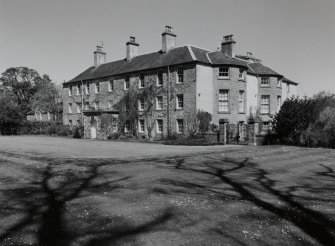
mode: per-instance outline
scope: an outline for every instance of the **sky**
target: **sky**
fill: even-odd
[[[172,26],[177,36],[177,46],[189,44],[216,51],[224,35],[233,34],[236,42],[235,54],[244,54],[249,51],[262,60],[263,64],[299,83],[298,91],[300,96],[311,96],[321,90],[335,92],[335,77],[332,73],[335,69],[335,0],[163,0],[0,0],[0,74],[10,67],[25,66],[35,69],[41,74],[48,74],[54,82],[68,81],[93,64],[93,52],[97,44],[102,40],[107,54],[107,62],[125,58],[126,54],[125,43],[129,40],[129,36],[135,36],[140,46],[140,54],[161,50],[161,35],[166,24]]]

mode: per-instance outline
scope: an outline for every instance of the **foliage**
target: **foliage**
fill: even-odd
[[[12,94],[15,98],[15,100],[20,107],[23,114],[27,114],[32,109],[31,107],[33,95],[35,94],[38,89],[51,82],[49,76],[47,75],[40,76],[38,72],[32,69],[25,67],[12,67],[3,72],[0,78],[0,91],[1,91],[7,94]]]
[[[20,106],[16,103],[15,98],[5,94],[1,94],[3,95],[0,95],[0,124],[1,134],[5,135],[10,134],[16,134],[17,127],[18,127],[23,120],[24,116],[20,110]]]
[[[198,111],[193,110],[185,113],[185,132],[188,137],[192,137],[198,134],[205,134],[210,128],[212,119],[212,115],[209,113],[202,110],[198,110]]]
[[[23,121],[18,128],[18,134],[40,135],[47,135],[66,136],[70,136],[72,135],[72,131],[69,126],[60,124],[58,124],[51,122],[35,122]]]
[[[212,120],[212,115],[209,113],[202,110],[199,110],[197,114],[197,120],[199,121],[199,125],[198,126],[200,134],[205,134],[210,128],[210,124]]]
[[[304,97],[305,98],[293,97],[286,100],[283,104],[280,111],[275,116],[273,120],[273,129],[275,134],[275,138],[282,143],[298,145],[319,146],[329,147],[330,146],[334,147],[333,142],[335,138],[334,133],[335,98],[335,94],[321,92],[310,98]]]
[[[100,120],[101,132],[104,136],[108,136],[112,133],[113,129],[113,125],[116,125],[118,121],[113,115],[109,114],[102,114]]]
[[[83,127],[81,126],[75,126],[73,129],[72,134],[73,138],[82,138],[83,136]]]

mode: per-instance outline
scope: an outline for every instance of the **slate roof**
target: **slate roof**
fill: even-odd
[[[209,52],[208,55],[213,64],[218,65],[229,65],[246,67],[247,69],[247,63],[238,59],[230,57],[230,56],[224,54],[220,51],[216,51],[212,52]]]
[[[297,85],[298,84],[300,83],[298,83],[293,81],[285,77],[283,78],[283,82],[284,82]]]
[[[276,72],[270,68],[263,65],[264,64],[258,63],[248,63],[248,65],[255,74],[260,75],[266,75],[270,76],[270,75],[274,76],[283,77],[282,75]]]

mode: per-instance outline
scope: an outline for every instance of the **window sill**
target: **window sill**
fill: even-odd
[[[218,114],[230,114],[232,112],[228,111],[218,111]]]
[[[260,115],[270,115],[270,113],[260,113]]]
[[[245,112],[238,112],[238,114],[245,114]]]
[[[245,82],[246,82],[246,79],[238,79],[238,81]]]
[[[179,85],[185,83],[183,82],[176,82],[176,85]]]
[[[179,111],[185,109],[183,108],[176,108],[176,111]]]
[[[229,77],[217,77],[218,80],[229,80],[231,78]]]
[[[162,84],[156,84],[157,87],[162,87],[164,85]]]

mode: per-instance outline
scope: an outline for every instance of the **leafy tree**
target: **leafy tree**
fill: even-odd
[[[51,82],[51,81],[48,75],[44,75],[41,77],[38,72],[32,69],[25,67],[12,67],[3,72],[0,78],[0,85],[1,91],[6,93],[10,92],[16,97],[16,101],[19,106],[24,114],[28,113],[31,109],[31,104],[32,98],[35,93],[38,89],[40,87]]]
[[[2,93],[0,96],[0,123],[1,133],[4,134],[13,134],[13,131],[16,131],[17,128],[21,123],[24,119],[24,115],[23,115],[19,106],[16,102],[14,96],[13,98],[10,94],[6,94]]]

